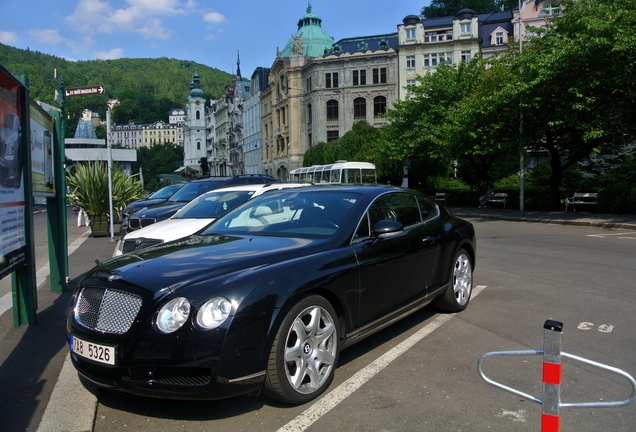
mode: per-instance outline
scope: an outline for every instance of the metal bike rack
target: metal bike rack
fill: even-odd
[[[543,405],[541,432],[558,432],[560,427],[560,408],[584,408],[607,407],[619,407],[628,405],[636,400],[636,380],[625,371],[571,354],[562,351],[562,335],[563,323],[548,319],[544,324],[544,350],[522,350],[490,352],[481,356],[478,362],[478,370],[482,379],[488,383],[519,396]],[[621,375],[629,381],[632,387],[632,392],[629,398],[621,401],[561,403],[560,389],[562,374],[562,366],[561,361],[564,357],[574,360]],[[543,366],[543,398],[541,399],[505,385],[489,378],[483,373],[483,364],[486,358],[498,356],[519,356],[540,355],[544,355]]]

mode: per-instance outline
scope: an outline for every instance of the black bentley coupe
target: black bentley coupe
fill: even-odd
[[[78,285],[69,308],[67,330],[73,364],[82,376],[102,387],[138,395],[180,399],[215,399],[258,392],[289,404],[301,404],[319,396],[331,383],[341,350],[430,303],[439,308],[454,312],[466,309],[471,295],[477,243],[473,226],[419,192],[394,186],[353,186],[315,186],[271,192],[247,201],[193,236],[110,259],[89,271]]]

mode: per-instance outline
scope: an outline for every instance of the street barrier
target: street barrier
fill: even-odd
[[[560,408],[569,408],[621,407],[631,404],[636,398],[636,382],[632,376],[622,370],[574,355],[562,351],[562,335],[563,323],[548,319],[544,324],[544,350],[521,350],[489,352],[481,356],[478,362],[478,370],[482,379],[492,385],[524,398],[542,405],[542,411],[541,432],[560,432]],[[560,389],[562,376],[562,358],[568,358],[621,375],[629,381],[632,387],[632,392],[629,398],[621,401],[585,402],[561,403]],[[483,364],[486,358],[498,356],[518,356],[539,355],[543,353],[543,398],[541,399],[505,385],[487,377],[483,370]]]

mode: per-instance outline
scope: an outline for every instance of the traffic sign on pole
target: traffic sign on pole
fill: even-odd
[[[65,97],[83,96],[97,94],[104,94],[104,87],[100,85],[100,86],[85,87],[77,88],[70,88],[65,90]]]

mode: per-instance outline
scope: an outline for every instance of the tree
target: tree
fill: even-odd
[[[391,123],[385,127],[386,141],[382,151],[385,158],[401,164],[410,161],[411,165],[409,175],[419,176],[421,182],[430,184],[434,178],[447,175],[450,170],[450,162],[458,157],[451,150],[449,136],[452,126],[451,113],[458,109],[458,105],[470,91],[485,66],[476,60],[468,63],[462,63],[457,67],[450,65],[440,65],[436,72],[426,74],[417,78],[418,85],[409,87],[410,95],[404,100],[396,101],[391,109],[387,110],[386,117]]]
[[[209,174],[208,162],[206,157],[201,157],[199,162],[203,175],[205,175]]]
[[[505,56],[503,59],[491,58],[487,60],[476,59],[468,64],[459,66],[459,70],[466,69],[472,82],[465,94],[454,110],[448,112],[449,125],[447,137],[449,155],[457,160],[460,174],[466,183],[484,189],[495,181],[519,170],[519,152],[520,146],[519,135],[520,109],[519,102],[520,77],[516,70],[510,67],[508,60]]]
[[[615,152],[635,138],[636,124],[633,120],[636,113],[636,34],[636,0],[617,0],[610,2],[590,2],[575,0],[563,0],[563,13],[553,19],[545,29],[536,29],[538,36],[531,39],[517,63],[526,84],[523,88],[524,133],[528,139],[548,150],[551,156],[551,177],[550,186],[554,191],[561,186],[564,172],[593,153],[606,154]]]
[[[149,147],[142,147],[137,150],[137,162],[133,162],[132,169],[135,173],[142,169],[144,181],[146,185],[146,189],[151,191],[159,189],[161,186],[160,175],[172,173],[183,163],[184,157],[184,152],[183,147],[172,143],[165,144],[154,144]]]

